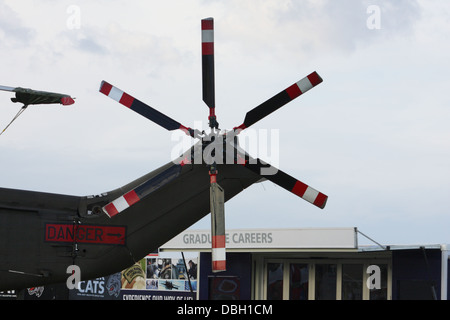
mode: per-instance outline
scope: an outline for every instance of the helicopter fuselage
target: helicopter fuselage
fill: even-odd
[[[122,187],[109,192],[94,196],[73,196],[22,190],[0,188],[0,290],[20,289],[52,283],[64,283],[70,275],[67,270],[69,266],[75,265],[79,267],[82,280],[92,279],[121,271],[155,250],[175,236],[202,218],[210,212],[209,193],[210,184],[207,165],[190,163],[183,165],[179,176],[160,187],[130,208],[111,218],[106,215],[102,207],[128,191],[133,189],[156,176],[164,175],[175,164],[171,162]],[[260,179],[259,176],[239,165],[219,164],[218,182],[226,189],[225,197],[226,201]]]

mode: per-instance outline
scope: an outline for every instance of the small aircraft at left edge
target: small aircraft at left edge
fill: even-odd
[[[3,91],[15,92],[15,97],[10,99],[13,102],[18,103],[22,103],[23,106],[12,120],[0,133],[1,136],[6,130],[25,110],[30,105],[53,104],[58,103],[64,105],[71,105],[75,103],[74,99],[70,96],[66,94],[55,93],[51,92],[42,91],[38,91],[30,89],[18,87],[12,87],[4,86],[0,85],[0,90]]]

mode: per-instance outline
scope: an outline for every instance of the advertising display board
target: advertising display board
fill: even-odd
[[[280,250],[329,249],[358,249],[356,228],[323,228],[319,229],[311,228],[304,228],[302,229],[249,229],[227,230],[225,237],[227,250],[240,251],[256,251],[260,249],[267,250]],[[172,239],[160,248],[161,251],[177,251],[190,250],[195,251],[210,250],[211,246],[211,236],[209,230],[187,230]]]
[[[192,255],[185,260],[180,253],[173,253],[171,257],[161,256],[157,254],[150,254],[125,270],[114,274],[89,280],[79,281],[78,287],[69,290],[65,283],[30,288],[21,291],[20,298],[16,291],[0,292],[0,300],[13,299],[36,300],[148,300],[195,300],[197,295],[198,271],[198,255]]]
[[[197,284],[197,271],[198,257],[186,259],[186,268],[183,258],[167,258],[153,255],[149,255],[123,271],[106,277],[102,277],[94,280],[81,281],[77,289],[70,290],[70,300],[76,300],[97,299],[104,300],[193,300],[196,298]]]

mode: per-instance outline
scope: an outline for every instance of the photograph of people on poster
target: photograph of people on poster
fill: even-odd
[[[145,261],[146,271],[146,284],[145,289],[150,290],[188,291],[196,290],[197,286],[197,267],[198,259],[196,258],[189,259],[187,263],[181,258],[146,257]]]

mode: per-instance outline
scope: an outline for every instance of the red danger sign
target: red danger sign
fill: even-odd
[[[70,242],[85,243],[100,244],[123,245],[125,244],[126,234],[126,227],[118,226],[81,225],[67,224],[45,224],[45,242]]]

